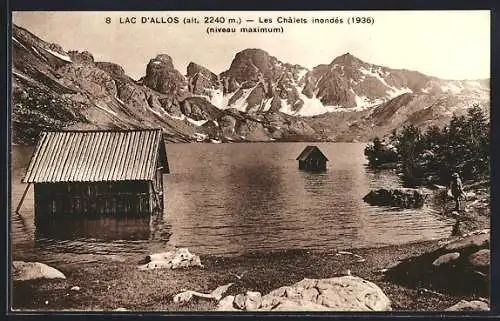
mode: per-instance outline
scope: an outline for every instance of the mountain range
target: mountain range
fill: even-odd
[[[226,71],[217,74],[194,62],[190,62],[185,73],[175,69],[171,56],[163,53],[151,58],[145,69],[145,75],[139,79],[130,78],[121,66],[112,62],[98,62],[90,52],[65,51],[60,45],[46,42],[25,29],[14,25],[12,31],[12,108],[13,144],[33,144],[43,129],[99,129],[162,128],[167,142],[304,141],[367,141],[376,136],[381,137],[406,124],[413,124],[418,126],[443,125],[454,115],[461,115],[474,104],[479,104],[489,116],[489,79],[473,80],[446,80],[405,69],[394,69],[365,62],[348,53],[335,58],[328,64],[321,64],[310,70],[300,65],[283,62],[261,49],[247,49],[237,53]]]

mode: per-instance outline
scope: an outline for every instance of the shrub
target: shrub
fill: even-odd
[[[446,184],[449,180],[452,172],[458,172],[464,180],[479,180],[490,176],[490,127],[484,113],[478,105],[468,109],[466,116],[453,116],[449,124],[441,129],[436,126],[429,127],[424,131],[413,125],[404,126],[399,133],[394,131],[389,140],[397,152],[397,159],[401,166],[404,181],[408,185],[418,185],[432,183]],[[373,142],[365,148],[365,153],[371,165],[383,160],[384,148],[379,139],[375,138]]]

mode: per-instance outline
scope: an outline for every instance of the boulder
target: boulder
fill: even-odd
[[[253,292],[249,291],[244,294],[239,294],[235,296],[227,296],[220,301],[217,310],[220,311],[262,311],[391,311],[391,302],[379,287],[373,283],[356,276],[343,276],[326,279],[305,279],[292,285],[278,288],[263,296],[258,292]]]
[[[210,293],[203,293],[195,291],[184,291],[175,295],[173,298],[173,302],[179,304],[184,304],[189,302],[194,297],[219,301],[221,300],[222,296],[234,283],[230,283],[225,285],[217,287],[215,290]]]
[[[373,283],[356,276],[343,276],[326,279],[305,279],[290,286],[285,286],[274,290],[262,297],[262,305],[260,310],[271,311],[269,310],[290,311],[387,311],[391,311],[391,302],[379,287]]]
[[[485,268],[490,266],[490,249],[482,249],[476,252],[475,252],[469,256],[469,262],[475,267]]]
[[[235,299],[235,296],[229,295],[231,296],[227,296],[220,300],[216,309],[218,311],[239,311],[238,309],[234,308],[233,303]]]
[[[255,292],[249,291],[246,293],[245,300],[245,310],[250,311],[254,311],[260,308],[262,304],[262,296],[260,292]]]
[[[14,281],[22,281],[38,279],[42,278],[51,279],[66,279],[64,274],[58,270],[45,264],[36,262],[12,261],[12,276]]]
[[[403,208],[419,208],[423,206],[426,198],[428,195],[419,189],[407,188],[387,189],[381,188],[383,189],[374,190],[370,191],[363,199],[363,200],[371,205],[393,206]]]
[[[129,311],[128,309],[121,307],[119,308],[117,308],[112,311],[119,312],[125,312]]]
[[[432,265],[437,267],[443,264],[447,264],[458,259],[460,257],[460,253],[456,252],[451,252],[453,253],[448,253],[440,256],[435,260],[432,263]]]
[[[192,291],[183,291],[183,292],[176,294],[173,298],[173,302],[177,304],[184,304],[188,302],[192,299],[194,295]]]
[[[234,298],[233,304],[235,308],[237,308],[241,310],[245,310],[245,301],[246,297],[244,294],[240,293],[241,294],[237,294]]]
[[[417,256],[407,258],[386,271],[386,278],[392,282],[410,287],[423,287],[450,294],[467,296],[478,295],[488,295],[490,288],[490,253],[489,244],[490,234],[488,229],[481,231],[476,231],[454,239],[441,245],[437,248]]]
[[[447,311],[489,311],[489,307],[487,303],[482,301],[475,300],[473,301],[469,301],[461,300],[461,301],[454,305],[444,310]]]
[[[172,251],[157,253],[149,255],[146,259],[147,263],[139,266],[139,269],[143,270],[164,268],[171,269],[175,269],[193,267],[203,267],[200,257],[189,252],[188,248],[181,248],[176,250]]]
[[[228,283],[228,284],[217,287],[216,289],[211,292],[211,294],[215,299],[219,301],[222,297],[233,284],[234,283]]]
[[[287,311],[291,312],[312,311],[326,311],[325,306],[306,300],[301,299],[292,301],[293,300],[287,300],[285,299],[276,304],[273,311]]]

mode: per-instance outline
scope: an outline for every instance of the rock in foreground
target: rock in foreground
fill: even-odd
[[[487,303],[485,302],[480,301],[476,300],[472,301],[468,301],[462,300],[456,304],[444,310],[447,311],[489,311],[489,307]]]
[[[461,237],[453,239],[435,250],[405,260],[389,270],[386,275],[391,281],[411,287],[418,287],[429,288],[450,294],[471,295],[478,295],[487,296],[489,292],[490,282],[490,252],[489,248],[490,230],[483,230],[470,233]]]
[[[231,310],[236,309],[242,311],[391,311],[391,302],[377,285],[361,278],[353,276],[344,276],[325,279],[305,279],[290,286],[281,287],[261,297],[259,292],[248,292],[245,294],[240,294],[234,297],[232,304],[229,305],[227,297],[222,300],[223,304],[219,305],[218,310]]]
[[[170,269],[175,269],[193,267],[203,267],[200,257],[189,252],[188,248],[181,248],[176,250],[172,251],[157,253],[149,255],[146,259],[147,263],[139,266],[139,269],[143,270],[154,269],[159,269],[163,268]]]
[[[377,190],[370,191],[363,199],[363,200],[371,205],[391,206],[403,208],[419,208],[423,206],[426,198],[427,194],[422,191],[418,189],[407,188],[387,189],[382,188]]]
[[[66,279],[64,274],[58,270],[45,264],[36,262],[12,261],[12,277],[14,281],[22,281],[38,279],[42,278],[51,279]]]

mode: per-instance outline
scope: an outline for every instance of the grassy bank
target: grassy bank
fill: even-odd
[[[424,243],[393,247],[357,250],[352,252],[365,257],[366,261],[361,263],[355,263],[352,255],[335,255],[335,252],[321,252],[295,251],[279,252],[257,255],[248,255],[231,258],[202,257],[203,269],[195,268],[183,270],[157,270],[141,271],[137,269],[135,261],[124,262],[92,263],[80,266],[70,265],[56,266],[67,276],[66,280],[45,280],[18,282],[14,284],[13,300],[15,309],[44,309],[110,310],[122,307],[132,310],[206,310],[215,307],[210,302],[201,300],[187,306],[173,304],[172,299],[175,294],[187,289],[208,293],[218,286],[231,282],[236,282],[228,293],[237,293],[247,290],[266,292],[278,287],[299,281],[304,278],[325,278],[343,274],[348,269],[355,275],[377,282],[392,300],[395,304],[395,308],[412,309],[433,308],[443,308],[455,301],[452,296],[447,301],[433,302],[433,296],[424,299],[417,291],[402,288],[382,281],[382,275],[376,271],[385,268],[412,253],[417,254],[433,244]],[[80,291],[69,290],[75,285],[81,287]],[[243,273],[243,277],[239,279],[235,276]]]
[[[334,251],[319,252],[315,251],[291,251],[249,255],[230,258],[202,257],[204,269],[196,268],[181,270],[157,270],[139,271],[134,261],[122,262],[91,263],[84,265],[62,265],[56,266],[67,276],[67,280],[37,280],[14,283],[13,300],[13,308],[25,310],[112,310],[118,308],[124,308],[135,311],[206,311],[215,307],[215,303],[200,299],[184,306],[173,303],[172,299],[174,295],[184,290],[193,290],[209,293],[218,286],[232,282],[236,283],[229,289],[228,294],[235,294],[250,290],[266,293],[283,285],[289,285],[305,278],[326,278],[344,275],[348,268],[351,273],[376,283],[391,300],[394,310],[415,310],[428,311],[445,309],[462,299],[472,299],[472,297],[456,296],[452,294],[424,292],[425,290],[407,288],[386,280],[381,270],[395,264],[400,260],[417,255],[438,247],[438,240],[390,247],[358,249],[350,251],[363,257],[366,261],[358,262],[358,258],[348,254],[339,254]],[[74,286],[80,287],[79,291],[69,290]],[[244,274],[240,280],[234,275]]]

